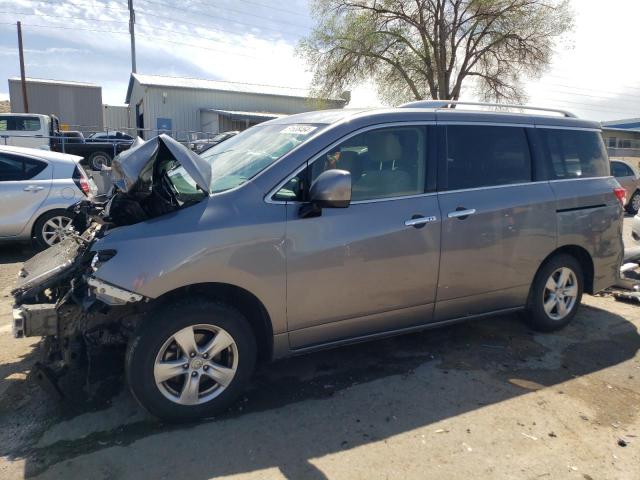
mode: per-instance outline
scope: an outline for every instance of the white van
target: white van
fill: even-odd
[[[10,113],[0,114],[0,145],[4,145],[43,149],[50,150],[49,138],[51,130],[51,117],[47,115],[35,114]]]

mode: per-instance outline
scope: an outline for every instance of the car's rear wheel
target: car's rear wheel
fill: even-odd
[[[74,233],[71,214],[65,210],[53,210],[42,215],[35,223],[33,231],[33,239],[37,247],[42,249],[47,248],[58,243],[68,236]]]
[[[628,203],[627,204],[626,208],[627,212],[634,215],[638,213],[640,210],[640,192],[636,191],[632,196]]]
[[[152,414],[162,419],[173,422],[187,421],[214,415],[228,408],[241,393],[248,382],[255,366],[256,354],[256,342],[251,328],[246,318],[234,308],[228,305],[201,300],[188,303],[181,303],[159,310],[143,323],[129,343],[126,358],[127,378],[131,391],[140,404]]]
[[[91,169],[97,171],[101,171],[103,166],[108,167],[111,163],[111,156],[105,152],[99,151],[93,153],[88,157],[87,161]]]
[[[580,264],[573,256],[565,254],[559,254],[546,261],[540,268],[536,275],[530,292],[526,319],[529,325],[534,329],[547,332],[554,331],[564,327],[572,320],[576,313],[581,301],[583,290],[583,272]]]

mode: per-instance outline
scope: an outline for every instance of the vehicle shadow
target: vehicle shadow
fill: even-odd
[[[528,330],[516,315],[506,316],[317,353],[263,366],[256,375],[248,392],[233,409],[215,419],[188,425],[168,425],[146,419],[43,446],[30,445],[10,454],[13,459],[25,459],[25,476],[41,474],[43,478],[84,478],[88,468],[99,466],[107,478],[158,478],[173,472],[179,477],[197,480],[276,468],[287,478],[327,478],[313,463],[313,459],[365,445],[526,394],[532,389],[558,386],[563,382],[613,366],[634,357],[640,347],[640,336],[635,326],[620,316],[598,308],[583,306],[573,323],[557,334],[540,335]]]
[[[27,260],[37,253],[30,243],[22,242],[8,242],[4,243],[0,243],[0,265],[22,262]]]

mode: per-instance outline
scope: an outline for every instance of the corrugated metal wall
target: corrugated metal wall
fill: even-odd
[[[101,87],[94,86],[75,85],[27,81],[27,93],[30,113],[47,114],[55,114],[60,120],[61,125],[68,125],[69,129],[82,131],[86,133],[98,130],[103,130],[102,93]],[[19,80],[9,79],[9,89],[11,106],[14,113],[24,113],[21,84]]]
[[[308,99],[292,97],[233,92],[165,87],[140,86],[138,82],[134,80],[130,101],[130,116],[133,120],[131,125],[135,125],[135,105],[143,99],[145,128],[156,129],[157,118],[171,119],[172,132],[174,136],[180,140],[187,140],[189,132],[199,132],[203,129],[200,116],[200,109],[216,109],[225,110],[292,114],[325,108],[342,108],[343,103],[338,101],[325,101],[321,106]],[[148,132],[145,138],[149,138],[154,133]]]
[[[132,125],[130,122],[129,107],[125,106],[103,105],[103,125],[105,130],[118,130],[127,132]]]

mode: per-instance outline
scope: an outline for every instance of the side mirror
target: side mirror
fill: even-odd
[[[320,174],[310,187],[310,203],[302,206],[300,210],[300,216],[305,217],[319,215],[322,208],[346,208],[350,205],[352,191],[351,178],[351,173],[345,170],[331,169]]]

